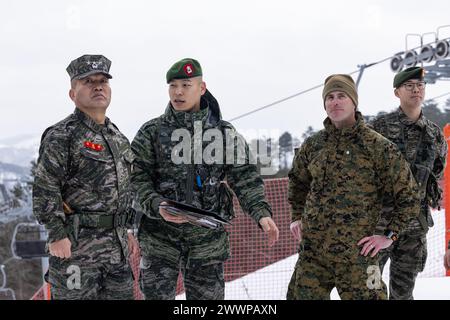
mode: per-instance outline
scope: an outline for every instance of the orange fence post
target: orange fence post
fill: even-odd
[[[445,222],[445,250],[447,250],[447,247],[450,240],[450,163],[450,155],[447,153],[447,163],[444,174],[444,190]],[[450,150],[450,124],[446,124],[444,128],[444,134],[448,145]],[[450,269],[446,273],[447,276],[450,276]]]
[[[45,290],[45,300],[51,300],[51,294],[50,283],[46,283]]]

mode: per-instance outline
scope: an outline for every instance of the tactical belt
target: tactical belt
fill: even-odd
[[[127,221],[128,216],[126,213],[120,214],[109,215],[92,213],[82,212],[78,213],[78,212],[74,214],[79,217],[79,227],[95,228],[99,228],[110,229],[125,226]]]

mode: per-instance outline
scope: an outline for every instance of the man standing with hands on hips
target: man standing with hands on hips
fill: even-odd
[[[288,288],[287,299],[298,299],[302,300],[317,299],[329,300],[332,288],[336,287],[341,299],[354,299],[358,300],[387,298],[386,287],[382,280],[377,253],[381,250],[391,246],[397,235],[419,211],[417,187],[409,167],[393,143],[367,127],[360,112],[357,111],[358,99],[355,83],[349,75],[337,74],[326,78],[322,95],[327,116],[324,122],[325,129],[306,139],[295,155],[292,168],[289,174],[289,193],[288,198],[292,208],[291,230],[295,238],[300,241],[299,257]],[[395,214],[387,227],[386,235],[375,235],[375,228],[380,217],[384,194],[392,194],[395,200]]]

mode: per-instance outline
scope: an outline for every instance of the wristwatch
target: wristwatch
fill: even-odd
[[[398,234],[394,232],[391,230],[386,230],[384,234],[386,237],[387,238],[392,240],[393,241],[399,240],[398,239]]]

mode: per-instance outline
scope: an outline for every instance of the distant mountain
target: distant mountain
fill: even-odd
[[[11,192],[16,184],[20,182],[22,183],[26,182],[31,181],[30,171],[30,167],[24,167],[11,164],[1,163],[0,161],[0,184],[4,185],[9,192]]]
[[[11,179],[24,177],[30,175],[30,168],[7,163],[4,163],[0,162],[0,181],[4,178]]]
[[[29,135],[23,135],[0,139],[0,163],[7,164],[14,164],[18,166],[25,167],[30,167],[30,162],[37,159],[40,140],[40,136],[28,134]]]

